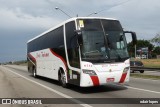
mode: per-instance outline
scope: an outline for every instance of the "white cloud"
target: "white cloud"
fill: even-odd
[[[28,14],[21,13],[23,12],[18,8],[16,8],[15,11],[8,10],[4,10],[0,9],[0,17],[1,15],[0,19],[1,23],[0,28],[7,31],[16,31],[18,32],[19,30],[36,29],[49,29],[49,28],[54,26],[58,23],[56,22],[61,22],[57,19],[53,19],[50,17],[34,17]]]

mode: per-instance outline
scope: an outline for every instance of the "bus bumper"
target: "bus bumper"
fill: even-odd
[[[82,74],[81,76],[80,83],[80,87],[88,87],[95,86],[104,85],[118,83],[122,83],[129,82],[130,72],[123,73],[123,71],[121,72],[117,72],[111,73],[109,72],[105,73],[107,72],[103,73],[99,73],[96,75]]]

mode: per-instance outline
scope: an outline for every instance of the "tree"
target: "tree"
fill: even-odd
[[[160,42],[160,34],[158,32],[155,37],[152,39],[151,40],[151,41],[156,42]]]
[[[154,48],[153,51],[155,54],[160,55],[160,46],[158,46]]]
[[[160,33],[157,33],[155,37],[150,40],[150,42],[151,42],[157,45],[158,46],[160,46]]]
[[[136,48],[138,49],[138,48],[147,47],[148,47],[149,54],[150,52],[151,54],[152,49],[153,51],[154,45],[152,45],[149,41],[145,40],[137,40]],[[135,49],[135,48],[132,44],[131,42],[129,43],[128,44],[128,50],[131,57],[134,57]]]

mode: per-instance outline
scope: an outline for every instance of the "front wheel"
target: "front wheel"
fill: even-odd
[[[59,79],[62,86],[62,87],[66,88],[64,87],[67,87],[66,78],[65,74],[61,69],[60,72],[60,78]]]

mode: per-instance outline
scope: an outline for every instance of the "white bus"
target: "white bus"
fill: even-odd
[[[69,84],[73,84],[82,87],[96,86],[103,85],[110,83],[123,83],[129,81],[130,73],[130,64],[129,55],[127,49],[127,44],[125,36],[125,33],[131,33],[133,45],[136,43],[136,33],[129,31],[124,31],[119,21],[115,19],[108,18],[94,17],[75,17],[77,18],[72,18],[45,32],[28,41],[27,44],[28,71],[32,73],[34,77],[41,76],[49,78],[60,81],[60,82],[64,88]]]

